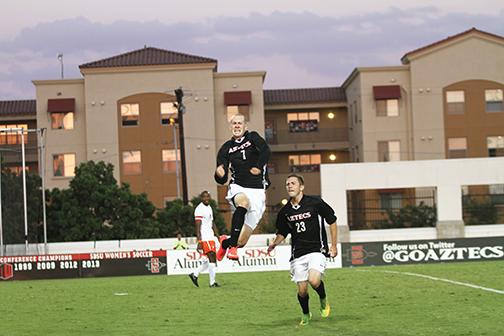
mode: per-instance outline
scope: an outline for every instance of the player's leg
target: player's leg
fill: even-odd
[[[322,279],[323,275],[325,271],[326,263],[326,259],[324,255],[320,253],[313,253],[309,255],[309,262],[308,281],[311,286],[317,293],[319,297],[320,301],[320,312],[322,317],[328,317],[330,313],[330,306],[328,302],[325,289],[325,285]]]
[[[244,225],[245,216],[249,208],[249,202],[248,198],[244,193],[240,192],[233,196],[233,203],[235,207],[235,210],[233,214],[232,219],[231,235],[229,239],[226,239],[221,242],[221,249],[225,249],[232,248],[231,255],[228,252],[228,258],[233,259],[238,259],[236,249],[241,232]]]
[[[216,265],[217,267],[216,260],[216,256],[215,247],[214,245],[214,250],[207,253],[207,255],[209,262],[208,271],[209,269],[209,283],[210,287],[220,287],[220,285],[215,281],[216,275]]]
[[[264,213],[266,207],[265,204],[265,194],[264,190],[260,189],[256,189],[254,190],[248,190],[249,209],[245,216],[244,225],[240,234],[238,241],[238,247],[243,247],[246,245],[254,230],[257,226],[261,219]]]
[[[206,271],[209,266],[209,260],[206,258],[204,258],[204,259],[196,271],[188,275],[193,283],[196,287],[199,287],[198,280],[199,275],[203,272]]]
[[[306,256],[295,259],[291,261],[291,273],[292,279],[297,285],[297,298],[300,306],[302,310],[302,317],[299,325],[303,326],[308,324],[312,316],[309,310],[308,280],[308,265]]]

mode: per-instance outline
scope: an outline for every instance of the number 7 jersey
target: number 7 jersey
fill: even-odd
[[[304,195],[301,200],[296,206],[289,202],[280,210],[276,221],[277,233],[285,237],[290,233],[291,235],[291,246],[292,254],[291,259],[298,258],[309,253],[318,252],[328,256],[329,249],[327,241],[327,236],[324,223],[331,225],[336,225],[336,217],[332,208],[320,198]]]
[[[270,151],[269,147],[263,138],[255,131],[250,132],[246,131],[240,139],[230,139],[222,145],[218,153],[217,160],[217,166],[223,165],[226,172],[226,176],[220,180],[216,175],[216,181],[223,185],[227,180],[228,166],[231,172],[231,182],[245,188],[266,189],[269,185],[269,180],[267,170],[267,165],[270,155]],[[260,168],[261,172],[258,176],[249,172],[252,167]]]

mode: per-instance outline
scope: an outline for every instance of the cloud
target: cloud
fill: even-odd
[[[354,68],[360,66],[398,65],[404,53],[474,27],[496,34],[504,35],[504,12],[493,15],[454,13],[445,14],[434,7],[424,7],[412,9],[389,8],[382,11],[357,15],[333,17],[307,12],[292,13],[275,11],[269,14],[253,13],[245,17],[220,17],[193,22],[177,23],[163,23],[159,21],[131,21],[124,20],[107,23],[94,22],[84,17],[41,23],[25,29],[14,38],[7,41],[0,41],[0,92],[0,99],[28,99],[34,97],[34,89],[28,90],[32,79],[49,79],[58,78],[60,65],[55,55],[64,53],[65,74],[67,78],[81,78],[77,65],[141,48],[146,45],[218,59],[220,71],[267,70],[265,86],[271,88],[327,86],[338,86]]]

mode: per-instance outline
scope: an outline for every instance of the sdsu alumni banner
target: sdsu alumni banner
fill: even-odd
[[[353,243],[343,243],[341,252],[343,267],[356,266],[363,266],[424,263],[443,262],[474,261],[504,259],[504,237],[487,237],[483,238],[468,238],[436,240],[403,241],[387,242]]]
[[[291,249],[290,245],[279,245],[272,252],[268,253],[266,247],[247,247],[239,249],[239,257],[238,261],[234,261],[224,258],[221,262],[217,262],[217,272],[221,273],[240,272],[271,271],[290,270],[290,263]],[[206,257],[195,250],[167,250],[168,266],[168,275],[185,274],[189,274],[197,269]],[[327,268],[341,268],[341,256],[334,258],[327,258]],[[342,248],[338,243],[338,249]]]
[[[20,256],[12,256],[0,257],[0,280],[20,280],[43,279],[53,279],[87,277],[108,276],[144,275],[159,274],[166,274],[166,250],[151,251],[147,250],[144,251],[108,252],[90,253],[68,254]]]

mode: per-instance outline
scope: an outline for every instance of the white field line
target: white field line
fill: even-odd
[[[504,294],[504,291],[491,288],[484,287],[468,283],[460,282],[442,278],[435,277],[422,274],[407,272],[401,272],[385,270],[381,271],[362,270],[358,270],[358,271],[365,272],[379,272],[395,274],[414,276],[429,279],[435,281],[440,281],[449,283],[462,286],[478,289],[495,293],[500,294]]]

